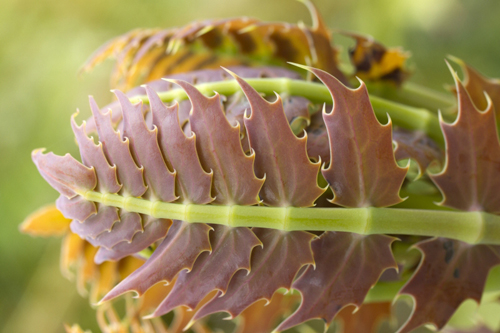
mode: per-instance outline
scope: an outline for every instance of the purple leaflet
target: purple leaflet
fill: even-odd
[[[195,87],[184,81],[172,80],[185,90],[192,104],[190,116],[191,129],[199,137],[196,141],[197,149],[202,166],[207,170],[213,170],[213,191],[215,198],[214,203],[229,205],[235,204],[242,205],[252,205],[258,203],[258,194],[263,183],[264,179],[258,179],[254,174],[253,167],[255,155],[246,156],[242,149],[239,133],[239,125],[233,128],[227,120],[222,109],[220,98],[218,94],[212,97],[206,97],[198,91]]]
[[[138,213],[128,212],[122,210],[120,217],[120,222],[114,224],[110,232],[105,232],[98,235],[94,240],[92,237],[88,237],[85,239],[95,247],[104,247],[108,249],[112,249],[115,245],[121,242],[126,241],[130,243],[133,239],[135,234],[143,231],[143,227],[141,217]]]
[[[135,271],[115,287],[104,297],[102,301],[106,301],[118,296],[126,292],[135,291],[141,296],[148,289],[158,282],[163,281],[170,283],[177,274],[184,269],[191,270],[196,259],[202,252],[211,250],[208,234],[211,228],[205,224],[200,224],[188,223],[180,221],[174,221],[166,237],[145,264]]]
[[[422,132],[420,131],[412,131],[412,132],[399,128],[398,128],[393,131],[393,140],[398,144],[394,153],[397,161],[410,158],[416,161],[419,167],[420,175],[425,173],[430,164],[435,161],[441,164],[443,153],[436,143]]]
[[[443,238],[436,238],[416,243],[415,247],[421,251],[423,256],[417,270],[412,277],[399,293],[410,295],[414,300],[414,309],[409,319],[398,332],[403,333],[409,332],[418,327],[427,323],[433,323],[439,330],[444,326],[461,303],[469,298],[479,303],[483,292],[484,286],[489,270],[493,267],[500,264],[500,246],[478,245],[472,245],[460,241]]]
[[[216,296],[199,310],[192,319],[196,320],[215,312],[226,311],[233,318],[240,314],[243,310],[258,300],[263,299],[270,301],[275,291],[281,288],[290,289],[294,278],[302,266],[314,264],[311,248],[311,240],[316,236],[302,231],[283,232],[279,230],[255,228],[251,229],[264,245],[254,249],[251,261],[251,270],[249,274],[244,270],[238,271],[233,277],[224,296],[219,290]]]
[[[321,112],[316,112],[311,118],[310,125],[306,129],[307,135],[308,133],[307,148],[308,156],[313,159],[319,161],[320,159],[324,161],[330,161],[330,150],[327,130],[324,122],[323,117]]]
[[[70,199],[75,197],[80,193],[95,189],[97,182],[95,172],[93,168],[89,168],[83,165],[68,154],[61,156],[56,155],[52,153],[43,154],[44,149],[37,149],[32,152],[32,159],[44,179],[55,189],[60,193]]]
[[[249,84],[239,77],[233,74],[247,97],[251,107],[251,116],[244,119],[251,147],[255,152],[255,171],[257,176],[266,180],[259,194],[264,203],[271,206],[282,206],[309,207],[314,205],[314,201],[326,190],[317,186],[317,177],[321,162],[313,163],[308,158],[306,149],[307,135],[301,138],[297,138],[292,131],[285,115],[281,99],[278,95],[275,102],[271,103],[262,98]],[[294,163],[289,162],[293,159]]]
[[[99,139],[102,143],[104,152],[109,162],[117,167],[118,179],[123,186],[124,194],[138,197],[144,194],[147,188],[144,184],[143,177],[143,169],[136,166],[129,149],[129,143],[127,139],[122,140],[117,132],[114,131],[111,121],[111,111],[106,114],[102,114],[93,98],[89,98],[92,112],[96,125],[97,131],[99,135]]]
[[[229,283],[235,272],[242,269],[250,273],[250,255],[253,248],[262,244],[256,236],[247,228],[232,228],[220,225],[212,225],[214,230],[210,235],[210,241],[212,248],[212,253],[203,252],[196,261],[191,271],[183,271],[179,273],[174,287],[167,297],[154,312],[153,316],[160,316],[169,312],[176,307],[180,305],[188,306],[190,309],[194,309],[203,299],[208,293],[215,289],[224,293],[227,289]]]
[[[311,319],[321,318],[328,327],[337,313],[344,307],[351,304],[360,307],[367,293],[375,284],[384,270],[398,267],[391,253],[391,243],[396,239],[383,235],[375,235],[365,236],[352,233],[334,232],[326,232],[312,242],[316,267],[311,266],[293,283],[293,288],[299,290],[302,296],[302,302],[298,310],[280,324],[277,330],[282,331]]]
[[[65,196],[61,194],[56,201],[56,207],[66,218],[82,222],[91,216],[97,213],[97,211],[95,203],[84,199],[80,196],[72,197],[74,198],[69,199]]]
[[[143,116],[142,109],[142,102],[132,105],[127,97],[121,91],[114,91],[121,106],[124,119],[124,131],[123,136],[129,139],[130,147],[136,160],[144,170],[144,175],[148,188],[147,196],[153,200],[160,200],[164,202],[170,202],[176,200],[175,191],[175,173],[169,171],[163,157],[159,147],[157,138],[158,132],[156,128],[152,130],[148,129]]]
[[[396,163],[393,152],[391,122],[385,125],[381,125],[376,118],[371,105],[365,84],[362,81],[359,88],[353,90],[344,86],[340,81],[324,71],[309,67],[300,66],[312,72],[326,85],[332,96],[334,105],[331,113],[323,112],[323,117],[328,131],[331,153],[330,164],[328,168],[322,170],[323,175],[332,188],[334,195],[332,203],[347,207],[384,207],[393,205],[402,201],[398,194],[408,168],[400,168]]]
[[[214,200],[210,195],[212,179],[212,174],[206,173],[201,166],[196,150],[196,138],[194,134],[189,138],[184,135],[180,126],[178,118],[178,108],[177,104],[171,107],[166,107],[159,98],[157,94],[150,88],[146,87],[153,115],[153,124],[159,129],[158,140],[163,153],[167,161],[177,173],[176,182],[178,195],[180,202],[187,203],[205,204]]]
[[[450,66],[455,80],[458,97],[458,116],[454,123],[448,124],[441,119],[441,127],[445,137],[446,147],[446,161],[445,166],[439,174],[431,175],[432,180],[442,192],[444,198],[440,205],[468,211],[483,211],[500,214],[500,179],[498,175],[500,171],[500,146],[495,119],[494,107],[490,99],[487,109],[483,112],[479,112],[475,107],[469,95]]]
[[[161,219],[156,219],[145,225],[144,232],[136,234],[132,242],[123,241],[114,246],[111,250],[101,247],[98,251],[94,259],[95,263],[100,264],[106,261],[119,261],[127,256],[135,254],[145,249],[155,242],[164,238],[169,230],[171,224],[171,220]]]
[[[106,231],[110,232],[115,222],[120,221],[117,208],[100,204],[97,213],[85,219],[83,223],[76,220],[73,220],[70,225],[71,231],[77,234],[83,238],[95,238]]]
[[[86,166],[95,168],[96,175],[98,180],[96,190],[102,193],[116,193],[120,191],[121,187],[117,180],[116,166],[110,166],[105,157],[101,142],[97,145],[95,145],[93,140],[86,135],[85,128],[85,121],[81,126],[77,126],[75,119],[78,113],[75,113],[71,119],[71,125],[77,141],[80,151],[82,162]]]

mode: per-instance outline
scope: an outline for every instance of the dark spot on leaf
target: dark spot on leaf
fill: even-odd
[[[454,271],[453,276],[458,279],[460,275],[459,267],[458,269],[457,267]]]
[[[454,250],[453,245],[454,247],[453,241],[450,240],[443,243],[443,247],[446,252],[445,255],[445,262],[448,264],[452,259],[454,255]]]

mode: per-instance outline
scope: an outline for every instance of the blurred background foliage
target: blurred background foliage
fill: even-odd
[[[58,267],[59,240],[34,238],[18,233],[18,226],[27,215],[40,206],[54,201],[57,195],[42,178],[31,161],[30,153],[34,148],[45,147],[59,154],[69,153],[78,156],[69,124],[71,114],[79,107],[85,118],[89,113],[87,97],[91,93],[102,106],[111,100],[108,77],[111,67],[109,61],[90,74],[77,78],[78,68],[95,49],[110,38],[138,27],[159,27],[180,26],[197,19],[232,17],[245,15],[267,20],[310,23],[309,15],[301,3],[291,0],[189,0],[177,1],[112,0],[108,1],[88,0],[59,1],[53,0],[2,0],[0,8],[0,241],[0,332],[63,332],[62,323],[78,323],[97,332],[94,314],[86,299],[77,294],[75,286],[60,275]],[[370,34],[388,46],[402,46],[413,53],[409,63],[414,71],[413,81],[443,91],[443,84],[453,82],[443,61],[447,53],[460,57],[489,77],[500,77],[500,19],[500,0],[471,1],[459,0],[314,0],[329,27]],[[335,42],[343,45],[343,58],[353,41],[334,35]]]

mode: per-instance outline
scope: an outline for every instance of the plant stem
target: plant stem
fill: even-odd
[[[413,107],[387,100],[380,97],[370,96],[371,102],[377,117],[383,121],[386,119],[387,113],[396,125],[412,130],[420,130],[424,132],[438,143],[444,145],[443,138],[440,127],[438,117],[427,109]],[[286,78],[253,78],[249,79],[245,79],[253,88],[262,93],[269,95],[275,92],[304,97],[315,103],[332,103],[332,98],[326,86],[322,84],[313,82]],[[195,86],[202,93],[209,96],[213,95],[215,91],[223,95],[232,95],[241,89],[235,80],[224,80],[215,82],[203,83]],[[182,100],[188,98],[183,89],[173,89],[168,91],[158,93],[163,102],[167,102],[175,100]],[[136,102],[141,101],[145,103],[149,103],[147,95],[139,95],[131,98],[131,102]]]
[[[169,203],[158,201],[154,202],[139,198],[122,196],[115,194],[102,194],[98,192],[90,191],[79,194],[88,200],[159,218],[164,218],[184,221],[194,223],[208,223],[225,225],[233,227],[257,227],[277,229],[285,231],[301,230],[318,231],[334,231],[351,232],[359,234],[394,234],[442,237],[460,240],[472,244],[500,244],[500,216],[481,212],[463,212],[414,209],[380,208],[307,208],[285,207],[243,206],[236,205],[228,206]]]

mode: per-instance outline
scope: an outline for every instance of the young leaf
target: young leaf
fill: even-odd
[[[82,222],[86,220],[90,217],[98,212],[97,208],[95,203],[90,201],[85,200],[82,196],[77,196],[69,199],[64,195],[61,194],[56,201],[56,207],[66,218]]]
[[[255,248],[252,255],[250,273],[244,270],[238,271],[233,277],[225,294],[219,291],[216,296],[199,310],[192,319],[196,320],[216,312],[224,311],[230,313],[230,318],[234,318],[250,305],[259,300],[263,299],[270,301],[275,291],[281,288],[290,289],[294,278],[302,266],[314,264],[311,248],[311,240],[316,236],[302,231],[283,232],[278,230],[254,228],[252,230],[261,241],[264,246]]]
[[[444,326],[461,303],[467,299],[472,299],[479,303],[488,273],[492,267],[500,264],[500,246],[480,245],[472,245],[459,241],[443,238],[436,238],[416,243],[415,247],[421,251],[422,259],[418,268],[412,277],[399,293],[410,295],[414,301],[414,308],[408,320],[398,332],[402,333],[409,332],[422,325],[429,323],[440,329]]]
[[[342,83],[326,72],[313,68],[300,66],[312,72],[326,85],[332,96],[334,104],[333,109],[330,113],[323,112],[323,116],[328,132],[331,153],[330,164],[328,168],[322,170],[323,175],[332,188],[334,195],[332,203],[347,207],[382,207],[394,205],[402,201],[399,195],[399,190],[407,172],[407,168],[400,168],[395,162],[392,145],[392,128],[390,119],[387,125],[381,125],[376,118],[370,103],[366,87],[362,81],[360,87],[354,90],[345,87]]]
[[[448,124],[441,119],[441,127],[445,137],[446,145],[446,160],[444,168],[439,174],[431,175],[432,180],[442,192],[444,198],[440,205],[467,211],[484,211],[492,213],[500,213],[500,178],[498,174],[500,170],[500,145],[495,120],[494,106],[489,102],[487,109],[482,113],[477,110],[465,88],[451,68],[455,80],[458,97],[458,116],[454,123]]]
[[[312,242],[312,246],[316,267],[311,266],[294,282],[292,287],[300,292],[302,296],[302,302],[298,310],[280,324],[277,330],[282,331],[311,319],[322,319],[328,327],[337,313],[347,305],[361,306],[367,293],[376,283],[383,271],[390,268],[397,269],[397,265],[392,255],[391,245],[395,238],[383,235],[375,235],[365,236],[352,233],[332,232],[326,232]]]
[[[196,259],[203,251],[211,251],[211,248],[208,237],[208,233],[211,228],[205,224],[193,224],[180,221],[174,221],[166,237],[145,264],[135,271],[106,295],[101,302],[107,301],[124,293],[130,291],[136,291],[140,296],[148,289],[158,282],[163,281],[170,283],[177,274],[184,269],[191,270]]]
[[[306,149],[307,135],[301,138],[297,138],[292,131],[285,115],[281,98],[278,94],[276,101],[271,103],[262,98],[255,89],[239,77],[232,73],[245,94],[251,107],[251,115],[245,118],[245,124],[251,147],[255,152],[255,171],[257,176],[266,180],[259,194],[264,203],[271,206],[280,206],[309,207],[314,205],[314,201],[326,190],[317,186],[317,177],[321,162],[313,163],[308,158]],[[290,164],[290,160],[295,161]]]
[[[255,154],[248,156],[243,152],[240,142],[239,131],[239,125],[232,127],[225,117],[221,105],[220,97],[217,93],[214,97],[207,97],[200,93],[195,87],[184,81],[172,80],[185,90],[192,104],[190,119],[191,128],[198,138],[196,142],[199,158],[203,167],[207,170],[213,170],[213,191],[215,198],[214,203],[228,205],[236,204],[241,205],[252,205],[258,203],[258,194],[264,181],[255,177],[253,169]],[[217,127],[217,131],[212,130]]]
[[[112,249],[115,245],[123,241],[129,242],[130,243],[134,237],[135,234],[143,231],[143,227],[142,223],[141,216],[137,213],[123,211],[120,215],[120,222],[114,224],[111,231],[102,233],[95,238],[89,237],[85,239],[95,247],[104,247],[108,249]],[[111,219],[113,220],[116,218],[112,214]],[[82,223],[86,224],[86,221]]]
[[[85,218],[83,223],[77,220],[73,220],[70,225],[72,232],[77,234],[84,239],[88,237],[94,239],[98,236],[107,231],[108,233],[112,228],[115,223],[121,220],[118,215],[118,210],[114,207],[99,205],[97,214],[93,215],[86,219]]]
[[[232,228],[220,225],[212,225],[213,231],[210,236],[210,241],[212,248],[212,253],[205,252],[200,255],[196,261],[191,271],[184,271],[180,272],[175,285],[168,296],[153,313],[153,316],[159,316],[167,313],[179,305],[184,305],[193,310],[208,293],[216,289],[224,293],[226,292],[228,285],[235,272],[242,269],[250,273],[250,255],[253,248],[259,245],[262,245],[258,238],[247,228]]]
[[[144,176],[148,189],[147,196],[152,200],[159,200],[165,202],[170,202],[176,200],[175,189],[175,171],[172,173],[167,167],[159,147],[157,138],[158,132],[156,128],[153,130],[148,129],[143,116],[142,109],[142,102],[132,105],[127,97],[121,91],[114,91],[117,97],[122,109],[124,128],[123,136],[129,140],[131,152],[133,152],[135,159],[144,169]]]

